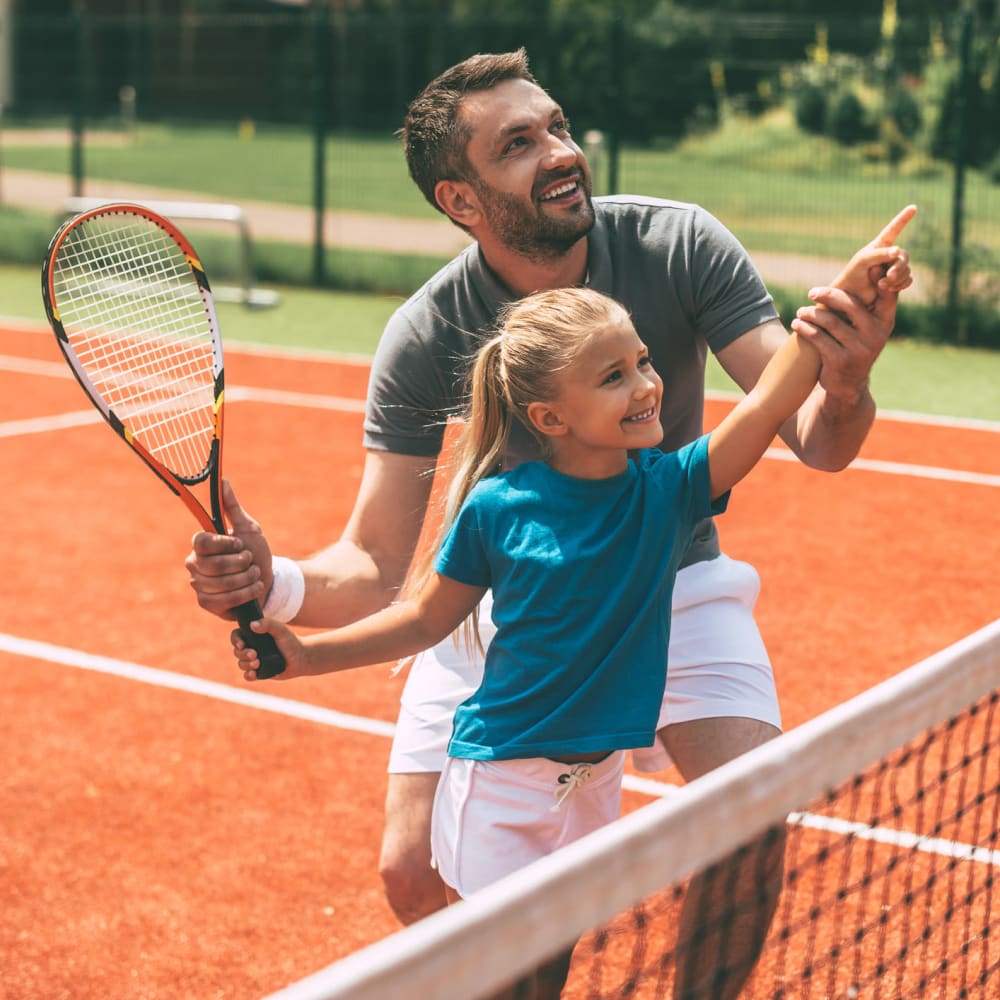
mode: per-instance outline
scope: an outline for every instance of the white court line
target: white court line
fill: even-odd
[[[911,848],[945,857],[978,862],[1000,867],[1000,850],[992,850],[938,838],[922,838],[910,832],[870,826],[866,824],[848,821],[838,818],[806,813],[792,812],[788,818],[789,822],[801,826],[891,845],[903,848]]]
[[[227,401],[231,403],[251,402],[354,413],[364,413],[364,400],[321,394],[242,386],[226,389]],[[848,468],[888,474],[1000,488],[1000,475],[980,473],[929,466],[860,458],[852,462]],[[0,424],[0,438],[60,429],[98,421],[85,419],[77,414],[66,414],[53,417],[16,421]],[[0,355],[0,368],[48,377],[73,378],[66,366],[58,363]],[[948,418],[946,426],[973,429],[1000,430],[1000,424],[993,425],[986,422],[955,421]],[[764,458],[781,461],[799,462],[787,448],[769,448]],[[917,415],[905,415],[907,422],[943,423],[939,418],[921,418]],[[709,394],[718,398],[732,398],[730,394]]]
[[[258,402],[268,404],[321,409],[340,412],[364,413],[364,401],[342,397],[289,391],[239,387],[225,392],[230,403]],[[900,476],[936,480],[996,488],[1000,487],[1000,475],[870,459],[855,459],[848,468]],[[102,419],[97,412],[77,411],[72,413],[0,423],[0,438],[55,431],[98,422]],[[798,459],[786,448],[771,448],[766,451],[764,457],[769,459],[797,463]]]
[[[0,650],[38,660],[116,676],[151,685],[171,689],[343,729],[391,737],[395,730],[394,724],[339,712],[281,697],[235,687],[169,671],[91,654],[47,643],[0,633]]]
[[[391,738],[395,731],[395,724],[345,713],[288,698],[265,694],[170,671],[85,653],[81,651],[0,633],[0,650],[19,656],[106,674],[336,728]],[[877,827],[809,813],[793,812],[788,817],[789,823],[879,842],[924,853],[984,863],[1000,867],[1000,852],[939,838],[923,838],[910,832]],[[680,793],[682,789],[675,785],[627,774],[623,778],[624,787],[650,796],[663,798]]]
[[[37,433],[41,433],[98,423],[103,423],[104,419],[96,409],[92,409],[84,411],[77,411],[53,416],[9,421],[0,424],[0,438],[9,437],[17,437]]]
[[[1000,434],[1000,421],[978,418],[946,416],[908,411],[878,408],[876,418],[878,422],[886,421],[922,424],[951,428],[977,430]],[[736,403],[742,398],[744,394],[734,391],[705,389],[705,399]]]
[[[29,374],[62,379],[72,379],[73,375],[66,364],[41,360],[8,355],[0,355],[0,369],[21,374]]]
[[[258,402],[276,405],[284,405],[297,407],[325,409],[338,411],[364,413],[366,403],[361,399],[282,390],[276,390],[239,386],[231,389],[226,388],[226,402]]]
[[[851,462],[847,468],[854,470],[871,471],[894,475],[964,483],[993,487],[1000,487],[1000,475],[949,469],[937,467],[862,458],[858,458]],[[798,463],[798,458],[787,448],[769,448],[763,457],[775,460]]]
[[[372,358],[367,355],[333,352],[290,346],[278,346],[242,341],[228,341],[225,346],[226,356],[235,354],[293,360],[305,360],[316,364],[347,365],[370,369]],[[933,425],[952,428],[978,430],[1000,434],[1000,421],[937,415],[898,410],[878,409],[877,420]],[[23,332],[51,336],[51,331],[48,326],[0,317],[0,326]],[[28,371],[29,360],[0,354],[0,369],[21,370]],[[736,402],[743,394],[737,391],[706,389],[705,399]],[[39,368],[31,373],[52,375],[58,377],[70,377],[67,370],[55,363],[39,362],[35,364],[51,366],[51,372]]]

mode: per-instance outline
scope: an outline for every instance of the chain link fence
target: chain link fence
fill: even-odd
[[[69,130],[64,167],[79,195],[108,157],[90,156],[89,137],[100,130],[141,137],[145,128],[169,129],[175,155],[190,141],[192,159],[200,159],[206,195],[218,194],[226,173],[245,175],[259,156],[261,173],[281,170],[270,146],[245,140],[234,168],[197,144],[212,129],[247,140],[265,134],[297,135],[305,145],[283,175],[257,185],[268,199],[303,204],[320,214],[332,207],[415,218],[434,216],[408,181],[394,137],[409,100],[437,72],[473,52],[527,47],[537,77],[565,107],[591,156],[597,193],[629,191],[700,202],[721,217],[752,250],[840,260],[908,201],[921,205],[919,247],[934,275],[931,295],[950,310],[969,298],[996,310],[1000,253],[1000,12],[967,8],[941,18],[897,16],[894,2],[866,17],[754,14],[660,5],[641,17],[623,3],[499,5],[490,15],[448,13],[450,4],[387,3],[386,8],[274,4],[236,15],[135,0],[126,15],[88,11],[83,4],[60,16],[23,3],[0,22],[7,53],[2,121],[7,129],[56,123]],[[136,157],[128,180],[164,186],[152,165]],[[323,226],[315,225],[313,281],[323,283]],[[5,148],[8,165],[30,166],[33,155]],[[51,155],[34,157],[40,168],[53,170]],[[236,185],[236,197],[255,197],[253,191]],[[175,186],[190,188],[191,179],[178,175]]]

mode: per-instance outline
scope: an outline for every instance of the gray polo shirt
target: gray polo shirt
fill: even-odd
[[[675,450],[702,434],[706,350],[719,351],[746,332],[777,317],[773,301],[744,248],[719,221],[697,205],[637,196],[622,195],[594,199],[596,222],[588,237],[588,285],[625,304],[664,384],[661,418],[664,429],[663,450]],[[467,371],[480,344],[492,333],[499,309],[514,297],[488,268],[477,244],[473,244],[438,272],[390,317],[376,352],[369,385],[364,428],[365,448],[414,456],[435,457],[440,450],[446,421],[464,410]],[[699,532],[684,564],[715,556],[719,550],[713,523],[707,520]],[[512,441],[507,465],[539,455],[529,432],[519,430]]]

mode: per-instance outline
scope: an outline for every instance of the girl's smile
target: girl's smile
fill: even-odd
[[[540,432],[546,436],[552,453],[551,464],[561,472],[583,478],[603,478],[618,474],[626,467],[629,450],[652,447],[660,443],[663,433],[659,418],[663,390],[662,381],[653,368],[646,348],[631,323],[623,320],[595,331],[567,369],[556,376],[557,393],[551,401],[532,404],[528,413]]]

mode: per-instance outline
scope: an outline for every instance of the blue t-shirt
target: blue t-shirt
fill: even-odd
[[[725,509],[729,494],[711,503],[706,435],[676,452],[642,451],[622,474],[603,480],[576,479],[535,460],[480,482],[473,489],[442,544],[435,566],[438,573],[467,585],[492,588],[496,634],[487,651],[482,684],[456,711],[449,755],[484,760],[559,756],[652,745],[665,682],[671,595],[675,574],[698,522]]]

